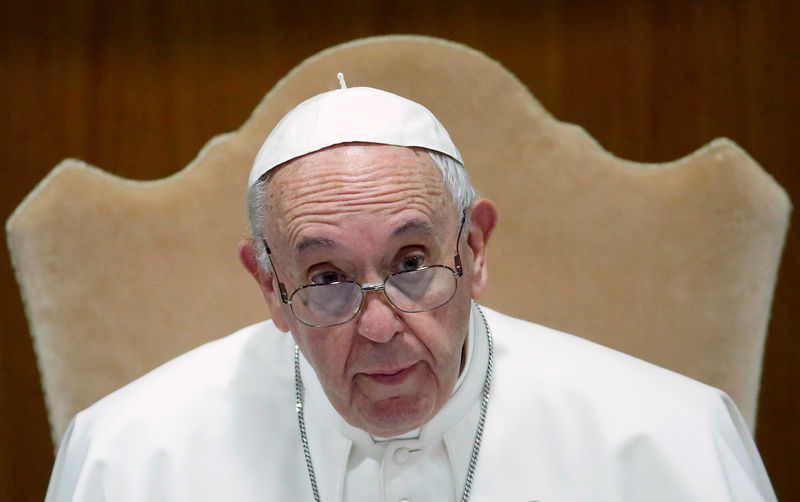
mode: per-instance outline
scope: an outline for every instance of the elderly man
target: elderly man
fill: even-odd
[[[487,287],[487,244],[497,217],[492,202],[477,197],[463,168],[461,155],[438,120],[423,106],[381,90],[343,87],[311,98],[287,114],[263,144],[250,175],[248,197],[252,236],[240,248],[240,259],[259,285],[273,318],[185,354],[99,402],[75,418],[59,450],[47,501],[303,501],[443,501],[450,500],[569,501],[775,501],[775,497],[757,451],[734,405],[718,390],[578,338],[493,312],[474,303]]]

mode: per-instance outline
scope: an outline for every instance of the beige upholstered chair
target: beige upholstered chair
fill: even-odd
[[[63,161],[23,202],[7,223],[8,241],[38,354],[54,441],[58,441],[72,415],[105,394],[184,351],[268,316],[257,288],[237,262],[237,243],[246,234],[245,185],[251,162],[261,142],[279,118],[300,100],[337,86],[336,72],[343,71],[350,86],[372,86],[398,93],[428,106],[444,123],[461,149],[476,187],[498,204],[500,221],[490,249],[490,289],[483,302],[502,311],[589,338],[720,387],[733,396],[752,428],[754,423],[764,341],[774,283],[791,205],[785,193],[748,155],[729,140],[716,140],[689,157],[665,164],[638,164],[613,157],[579,127],[555,121],[514,76],[486,56],[460,45],[428,38],[395,36],[362,40],[329,49],[307,60],[276,85],[240,130],[211,140],[192,164],[173,176],[155,183],[123,180],[75,160]]]

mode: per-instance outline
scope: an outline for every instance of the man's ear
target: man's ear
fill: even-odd
[[[266,271],[258,264],[256,244],[252,238],[244,238],[239,245],[239,259],[244,267],[258,283],[269,309],[274,324],[282,331],[287,332],[289,328],[284,315],[282,307],[282,302],[274,276],[270,271]]]
[[[495,227],[497,217],[496,208],[490,200],[481,197],[472,203],[470,215],[471,220],[467,238],[467,243],[473,253],[472,268],[472,298],[477,300],[485,291],[488,285],[488,275],[487,248],[489,239]]]
[[[239,244],[239,258],[242,264],[249,273],[259,282],[259,268],[256,256],[255,243],[253,239],[248,237],[243,239]]]

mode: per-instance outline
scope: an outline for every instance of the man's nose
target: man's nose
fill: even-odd
[[[400,330],[401,324],[398,314],[399,312],[391,305],[381,289],[375,289],[369,288],[364,294],[363,304],[357,318],[357,328],[360,335],[374,342],[383,343],[390,341],[396,333]]]

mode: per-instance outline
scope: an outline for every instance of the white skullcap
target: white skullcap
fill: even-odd
[[[303,102],[286,114],[268,136],[256,157],[248,180],[248,188],[270,170],[288,161],[333,145],[352,142],[361,142],[413,147],[422,147],[448,155],[464,164],[461,155],[443,126],[429,110],[419,104],[394,94],[369,87],[355,87],[332,90],[315,96]]]

